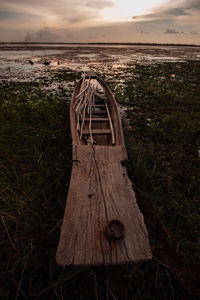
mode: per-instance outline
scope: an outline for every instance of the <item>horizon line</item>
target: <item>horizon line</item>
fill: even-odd
[[[169,46],[185,46],[200,47],[200,44],[192,44],[182,43],[184,44],[178,43],[156,43],[152,42],[148,43],[138,42],[48,42],[42,41],[44,42],[0,42],[0,45],[5,44],[28,44],[26,45],[36,44],[40,45],[41,44],[62,44],[66,45],[70,44],[77,45],[77,44],[82,45],[151,45],[158,46],[162,45]]]

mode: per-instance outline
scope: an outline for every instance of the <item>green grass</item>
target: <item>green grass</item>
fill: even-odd
[[[122,72],[108,83],[116,92],[117,98],[121,105],[126,108],[126,115],[123,120],[125,137],[129,158],[127,168],[135,190],[139,206],[145,218],[153,254],[153,260],[142,264],[125,266],[88,268],[78,267],[61,268],[56,265],[55,258],[71,171],[71,142],[69,118],[69,103],[64,101],[72,91],[61,88],[56,92],[46,92],[42,83],[4,83],[0,88],[0,210],[1,217],[0,232],[0,298],[5,299],[154,299],[196,299],[200,292],[198,284],[200,276],[199,268],[200,264],[199,213],[199,166],[198,149],[200,149],[200,112],[199,108],[200,94],[199,80],[200,76],[200,63],[190,61],[183,63],[168,63],[145,66],[139,65],[126,67],[128,72],[124,72],[124,85],[119,87],[118,81],[122,79]],[[80,74],[68,72],[66,76],[62,74],[55,75],[54,80],[71,82]],[[110,74],[104,73],[105,78]]]

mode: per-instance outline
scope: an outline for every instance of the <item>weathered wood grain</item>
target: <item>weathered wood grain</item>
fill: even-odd
[[[78,82],[75,87],[71,103],[70,110],[71,131],[73,144],[73,165],[65,212],[58,249],[56,257],[57,263],[62,266],[71,265],[97,265],[120,264],[143,261],[151,258],[151,252],[149,244],[148,236],[142,215],[137,205],[134,192],[125,167],[122,162],[127,159],[127,155],[121,123],[119,108],[113,95],[106,83],[92,73],[88,76],[96,78],[104,90],[105,95],[96,102],[91,104],[100,107],[97,112],[92,110],[90,117],[86,116],[82,131],[84,138],[88,135],[94,135],[95,144],[88,140],[81,139],[79,134],[80,126],[77,129],[77,120],[74,108],[76,103],[78,108],[77,97],[80,97],[80,91],[84,81],[87,76]],[[115,240],[109,237],[108,230],[108,226],[112,220],[119,222],[124,230],[124,236]],[[103,108],[107,108],[105,112]],[[107,116],[100,116],[104,114]]]
[[[57,263],[62,266],[71,265],[97,265],[118,264],[143,261],[151,258],[151,252],[149,244],[148,237],[143,217],[137,205],[133,189],[125,167],[121,163],[126,157],[123,146],[113,146],[73,145],[73,154],[74,164],[72,170],[70,185],[65,212],[59,245],[56,257]],[[124,224],[125,233],[123,238],[116,240],[109,240],[105,234],[106,228],[109,222],[116,219]]]
[[[94,129],[93,128],[92,133],[95,135],[110,134],[111,134],[111,130],[109,129]],[[90,133],[88,129],[83,129],[83,134],[89,135]]]

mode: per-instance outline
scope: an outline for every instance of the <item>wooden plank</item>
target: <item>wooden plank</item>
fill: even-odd
[[[109,129],[92,129],[92,134],[97,135],[106,134],[110,134],[111,132],[111,130]],[[89,135],[90,133],[88,129],[83,129],[82,134]]]
[[[92,123],[93,121],[96,122],[106,122],[110,120],[107,118],[92,118]],[[85,121],[90,121],[90,119],[89,118],[85,118]]]
[[[106,105],[106,109],[109,121],[110,127],[112,138],[112,143],[114,146],[115,142],[115,136],[113,128],[113,126],[110,114],[107,103]]]
[[[137,205],[135,195],[125,167],[122,166],[121,162],[124,158],[124,150],[122,146],[90,146],[80,145],[73,149],[74,157],[79,162],[74,162],[63,223],[59,245],[56,257],[57,263],[62,266],[71,265],[102,265],[138,262],[150,259],[152,257],[146,229],[142,215]],[[108,239],[105,233],[107,226],[111,220],[119,220],[124,226],[125,231],[124,236],[120,239],[112,240]]]
[[[91,107],[105,107],[105,103],[103,104],[96,104],[96,101],[94,106]]]
[[[92,115],[101,114],[106,114],[108,113],[104,110],[93,110],[92,113]]]

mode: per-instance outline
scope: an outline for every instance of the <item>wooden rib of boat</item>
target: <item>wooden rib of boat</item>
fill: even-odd
[[[127,156],[118,106],[114,97],[111,91],[105,82],[93,73],[88,73],[76,84],[71,102],[70,109],[71,132],[73,147],[73,164],[70,183],[65,211],[56,258],[58,264],[62,266],[73,265],[97,265],[120,264],[150,260],[152,256],[149,244],[148,236],[143,217],[137,205],[134,191],[126,170],[124,162],[127,160]]]

